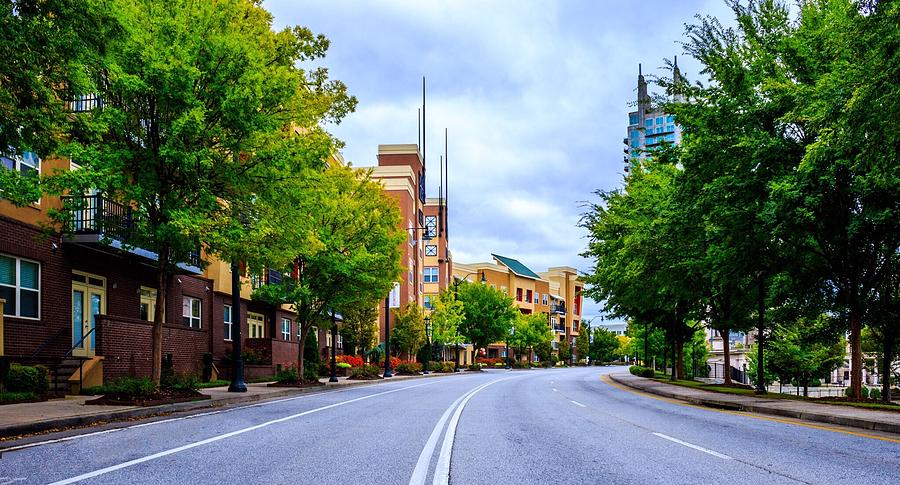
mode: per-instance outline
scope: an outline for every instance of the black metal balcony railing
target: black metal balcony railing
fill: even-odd
[[[96,235],[99,240],[115,240],[130,246],[139,247],[145,247],[137,239],[135,233],[135,215],[131,207],[105,197],[101,194],[69,196],[62,196],[63,207],[70,215],[65,232],[77,235]],[[189,253],[184,264],[195,267],[200,268],[200,249]]]
[[[65,102],[65,110],[71,113],[79,113],[88,112],[93,110],[102,108],[102,100],[98,95],[92,94],[84,95],[77,96],[73,99]]]
[[[551,304],[550,306],[551,312],[560,313],[566,313],[566,308],[565,304],[559,303],[561,304]]]

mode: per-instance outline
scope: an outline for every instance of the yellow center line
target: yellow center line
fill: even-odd
[[[828,426],[812,424],[788,419],[764,416],[753,413],[717,409],[693,404],[678,400],[659,396],[624,386],[613,381],[607,375],[603,375],[600,380],[617,389],[641,396],[650,398],[669,403],[708,411],[728,414],[798,426],[834,432],[844,434],[890,442],[895,443],[900,443],[900,439],[886,437],[860,432],[851,431]]]

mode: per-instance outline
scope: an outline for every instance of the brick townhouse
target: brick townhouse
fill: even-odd
[[[120,376],[146,376],[150,374],[151,333],[156,293],[155,254],[144,248],[128,248],[129,213],[121,205],[98,194],[83,195],[83,203],[73,216],[73,227],[64,234],[48,228],[48,211],[62,207],[61,198],[45,196],[27,207],[17,207],[0,199],[0,298],[5,299],[3,326],[3,353],[13,361],[44,364],[51,369],[54,389],[66,393],[70,386],[95,385]],[[212,293],[213,281],[202,276],[198,259],[179,265],[180,273],[169,281],[166,306],[167,323],[163,332],[163,354],[170,357],[174,370],[181,373],[200,373],[203,355],[211,349]],[[1,161],[6,169],[50,173],[55,170],[73,168],[67,160],[52,158],[42,160],[32,154],[21,156],[3,156]]]

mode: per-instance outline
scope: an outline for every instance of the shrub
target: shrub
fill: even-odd
[[[348,369],[353,367],[350,363],[344,362],[339,362],[335,365],[340,369]]]
[[[10,392],[0,391],[0,402],[12,402],[32,400],[36,397],[33,392]]]
[[[629,372],[634,375],[639,376],[641,375],[641,370],[642,372],[643,367],[635,365],[633,365],[629,367]]]
[[[380,368],[373,365],[366,364],[360,367],[352,368],[350,374],[350,378],[360,378],[367,379],[378,378],[380,373]]]
[[[299,375],[298,371],[296,367],[290,366],[283,369],[275,375],[275,381],[279,383],[286,384],[295,384],[299,382]]]
[[[504,367],[504,363],[501,362],[497,362],[493,364],[495,368],[497,368]]]
[[[13,363],[10,367],[4,383],[6,390],[12,392],[30,392],[39,395],[48,392],[50,381],[48,368],[40,365],[32,366],[27,366]]]
[[[200,380],[196,375],[190,374],[173,375],[175,374],[161,378],[160,387],[165,389],[182,390],[195,390],[200,388]]]
[[[869,390],[869,398],[876,400],[882,399],[881,398],[881,392],[879,388],[874,388],[874,387]]]
[[[864,399],[869,397],[870,390],[866,386],[862,386],[861,389],[861,393],[860,398]],[[852,389],[851,387],[847,387],[844,392],[845,396],[850,397],[852,393]]]
[[[304,379],[309,381],[318,380],[318,366],[309,363],[304,366]]]
[[[470,371],[481,371],[481,367],[483,367],[479,364],[471,364],[467,366]]]
[[[364,359],[360,356],[345,355],[336,356],[336,361],[338,364],[343,363],[349,364],[349,367],[360,367],[365,364]],[[340,367],[347,368],[342,366],[338,365]]]
[[[436,362],[435,368],[434,372],[446,373],[450,373],[454,372],[455,364],[453,361],[444,361],[442,362]]]
[[[542,361],[541,363],[541,367],[544,368],[551,368],[553,365],[554,364],[550,361]]]
[[[414,375],[419,374],[422,370],[422,365],[416,362],[406,361],[408,362],[403,362],[396,366],[395,370],[397,374],[404,375]]]
[[[122,377],[112,381],[105,385],[92,389],[98,394],[119,394],[134,397],[142,397],[151,395],[156,392],[156,386],[154,382],[148,378],[144,377],[139,378],[131,377]]]
[[[491,366],[495,366],[498,363],[505,364],[505,358],[486,358],[478,357],[474,360],[476,364],[483,364]]]
[[[656,374],[655,373],[654,369],[650,368],[644,368],[641,374],[641,377],[650,378],[654,378]]]

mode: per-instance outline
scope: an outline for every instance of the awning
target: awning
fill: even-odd
[[[563,297],[560,296],[555,294],[550,294],[550,297],[554,299],[563,300]]]

